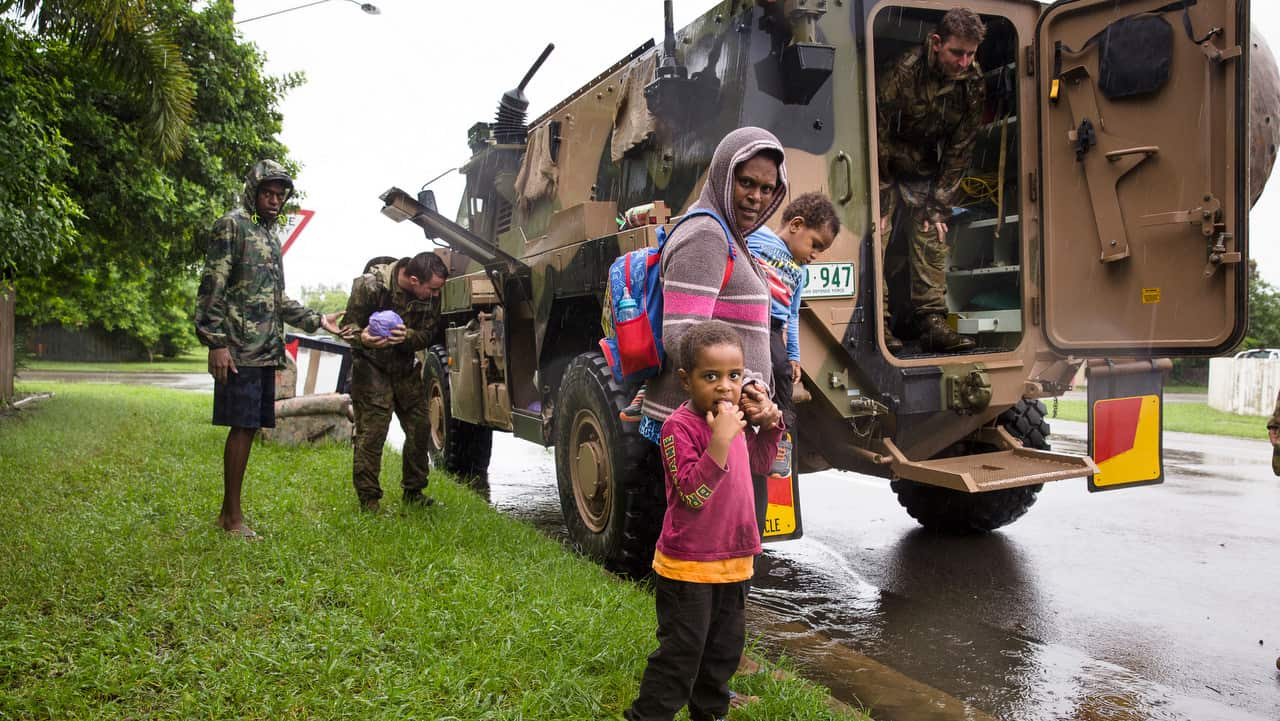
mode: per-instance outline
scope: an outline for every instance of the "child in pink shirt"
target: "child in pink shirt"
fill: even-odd
[[[624,715],[630,721],[670,721],[682,706],[688,705],[690,721],[707,721],[724,717],[729,707],[729,682],[744,648],[746,582],[752,577],[754,558],[761,550],[751,475],[768,473],[784,428],[779,410],[766,396],[762,401],[759,430],[749,428],[739,407],[745,370],[743,346],[738,332],[725,322],[713,320],[691,326],[680,341],[677,373],[688,397],[662,425],[660,441],[668,504],[654,559],[658,649],[649,656],[638,697]]]

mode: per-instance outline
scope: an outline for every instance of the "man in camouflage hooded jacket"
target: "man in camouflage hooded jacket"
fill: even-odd
[[[253,439],[259,427],[274,427],[275,369],[285,365],[284,326],[286,322],[312,332],[321,327],[337,335],[339,313],[323,316],[286,297],[281,252],[276,225],[285,202],[293,191],[293,180],[281,165],[268,159],[257,162],[247,175],[240,206],[227,213],[213,225],[198,294],[194,323],[197,337],[209,350],[208,368],[215,381],[213,423],[230,427],[224,450],[224,499],[217,523],[227,531],[249,539],[257,536],[244,522],[240,504],[241,487]]]
[[[969,163],[984,109],[985,85],[974,55],[985,36],[985,26],[974,12],[960,8],[949,10],[923,45],[901,56],[877,83],[877,113],[882,251],[886,250],[892,237],[894,215],[902,204],[906,206],[911,301],[924,352],[957,352],[973,348],[974,340],[959,335],[946,324],[946,275],[948,221],[961,179]],[[885,318],[885,344],[892,353],[902,350],[902,343],[889,332],[888,285],[886,278],[882,308]]]
[[[401,483],[405,505],[430,506],[433,500],[422,493],[429,481],[427,400],[416,353],[427,348],[438,332],[440,317],[440,291],[449,273],[438,255],[425,251],[411,258],[373,266],[354,280],[347,307],[343,328],[352,345],[351,394],[355,416],[353,463],[353,484],[362,509],[377,512],[382,494],[379,479],[383,447],[393,411],[399,418],[405,434]],[[369,327],[370,316],[381,310],[394,310],[404,322],[384,337],[375,335]]]

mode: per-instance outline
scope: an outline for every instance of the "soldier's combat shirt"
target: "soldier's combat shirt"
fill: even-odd
[[[958,78],[948,78],[938,68],[927,43],[900,57],[877,83],[877,117],[879,173],[882,187],[896,184],[908,205],[925,208],[929,219],[936,221],[948,218],[972,151],[981,122],[985,99],[985,87],[980,69],[976,61]]]
[[[197,299],[195,322],[196,334],[201,343],[210,348],[228,348],[235,365],[250,367],[282,367],[285,363],[284,324],[288,323],[313,333],[320,327],[322,316],[286,296],[281,250],[275,230],[256,223],[250,211],[240,207],[224,215],[213,226]]]
[[[344,327],[353,327],[358,333],[350,340],[355,357],[370,362],[384,372],[397,375],[413,371],[415,353],[426,348],[436,334],[440,317],[440,298],[419,300],[398,286],[396,279],[400,269],[406,261],[402,260],[392,264],[378,265],[371,268],[369,272],[355,279],[344,318]],[[399,344],[382,348],[366,348],[359,337],[359,331],[367,327],[370,315],[381,310],[393,310],[403,319],[406,330],[405,340]]]

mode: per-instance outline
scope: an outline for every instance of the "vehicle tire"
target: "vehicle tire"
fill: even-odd
[[[972,534],[989,532],[1007,525],[1024,515],[1035,502],[1043,484],[971,494],[898,478],[890,483],[900,503],[914,519],[927,529],[950,534]],[[998,423],[1027,447],[1042,450],[1049,450],[1049,426],[1045,418],[1047,410],[1041,401],[1023,399],[1000,415]]]
[[[648,574],[665,507],[663,477],[658,461],[657,446],[639,434],[637,424],[623,423],[618,416],[631,400],[623,387],[615,381],[601,353],[593,352],[575,356],[563,375],[556,406],[554,440],[559,495],[569,539],[578,552],[603,564],[610,571],[639,578]]]
[[[447,352],[444,346],[436,344],[427,349],[423,374],[428,404],[429,442],[432,464],[467,481],[483,479],[487,472],[492,450],[492,429],[462,421],[453,417],[451,410]]]
[[[1022,399],[1000,415],[998,421],[1008,432],[1023,443],[1025,447],[1041,450],[1050,450],[1048,439],[1051,430],[1047,421],[1048,411],[1042,401]]]

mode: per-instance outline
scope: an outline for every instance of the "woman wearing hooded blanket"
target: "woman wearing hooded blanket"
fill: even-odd
[[[742,412],[753,424],[772,427],[774,449],[778,432],[777,411],[765,394],[771,383],[769,292],[763,272],[752,260],[745,239],[772,215],[785,198],[786,183],[782,147],[772,133],[750,126],[732,132],[722,140],[714,154],[702,194],[690,209],[707,208],[718,214],[733,233],[731,240],[737,250],[732,272],[722,288],[728,257],[725,232],[715,218],[695,217],[681,224],[667,241],[662,254],[664,344],[669,348],[668,361],[661,375],[651,382],[643,404],[642,432],[657,430],[688,396],[675,369],[685,331],[710,318],[728,323],[742,340],[742,362],[747,374],[763,381],[764,389],[742,386]],[[741,533],[709,532],[674,545],[662,542],[670,528],[666,522],[653,565],[657,574],[658,648],[649,657],[637,699],[623,716],[629,721],[670,721],[681,707],[688,705],[690,721],[705,721],[726,716],[730,702],[729,679],[738,665],[745,636],[744,605],[754,557],[761,549],[755,534],[743,545]],[[719,530],[742,528],[740,507],[724,488],[714,502],[730,509],[724,517],[738,520],[737,525],[711,526]],[[745,473],[746,445],[740,441],[743,450],[732,469],[713,459],[717,474]],[[711,493],[704,484],[697,497],[709,498]],[[699,503],[702,514],[712,513]]]
[[[785,201],[787,186],[783,148],[773,133],[754,127],[743,127],[728,134],[716,148],[700,198],[687,210],[710,209],[720,216],[734,233],[732,240],[737,250],[731,277],[721,286],[728,257],[724,231],[714,218],[697,216],[681,224],[667,241],[660,260],[663,283],[663,343],[669,349],[676,349],[685,330],[700,321],[719,319],[734,327],[742,337],[747,375],[772,389],[769,306],[770,296],[764,273],[752,260],[745,238],[761,226]],[[649,382],[644,400],[641,432],[656,443],[661,423],[683,402],[685,395],[670,358],[659,376]],[[750,401],[756,389],[743,388],[744,411],[751,421],[754,408]]]

